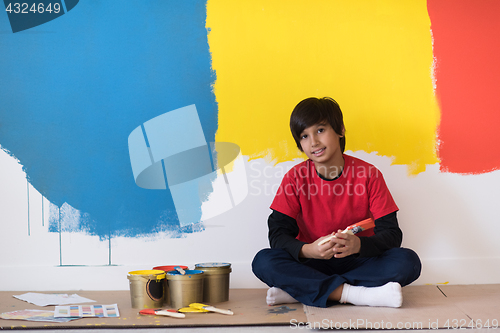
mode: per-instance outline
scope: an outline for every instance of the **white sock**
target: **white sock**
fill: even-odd
[[[391,282],[379,287],[370,287],[354,286],[347,284],[343,284],[343,290],[340,302],[343,303],[350,303],[354,305],[375,306],[393,307],[396,308],[401,306],[403,300],[401,287],[399,283],[395,282]]]
[[[281,289],[274,287],[272,287],[268,289],[267,294],[266,301],[268,305],[274,305],[288,303],[297,303],[298,301],[296,300],[286,292]]]

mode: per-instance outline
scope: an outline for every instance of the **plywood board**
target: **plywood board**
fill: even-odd
[[[319,308],[307,306],[297,303],[270,307],[265,304],[266,289],[230,289],[230,301],[213,305],[223,308],[230,309],[234,312],[234,316],[227,316],[213,313],[195,314],[187,314],[185,320],[159,316],[140,316],[137,309],[132,309],[128,291],[62,291],[61,293],[77,294],[95,300],[97,304],[112,304],[117,303],[121,314],[120,318],[87,318],[61,324],[0,319],[0,329],[19,328],[124,328],[238,326],[281,325],[293,328],[313,327],[318,328],[383,329],[405,329],[470,328],[471,322],[473,327],[479,328],[487,323],[491,327],[498,327],[500,308],[500,285],[488,285],[432,286],[410,286],[403,288],[404,301],[401,308],[366,307],[347,305],[340,305],[327,308]],[[54,310],[53,306],[42,308],[16,299],[11,296],[25,293],[23,292],[0,292],[0,313],[28,309]]]
[[[233,316],[224,315],[213,313],[188,313],[184,319],[179,319],[161,316],[143,316],[138,314],[139,310],[132,308],[128,291],[81,291],[59,292],[71,294],[76,293],[81,296],[95,300],[97,304],[119,304],[120,318],[85,318],[61,324],[0,319],[0,329],[17,328],[52,328],[56,327],[81,328],[106,328],[115,327],[120,328],[163,327],[228,326],[279,325],[290,325],[290,322],[306,322],[306,317],[301,303],[288,304],[284,307],[280,306],[269,307],[265,301],[266,289],[231,289],[229,301],[213,305],[221,308],[230,309],[234,312]],[[40,307],[16,299],[11,296],[25,293],[23,292],[0,292],[0,313],[28,309],[36,309],[53,310],[54,306]]]

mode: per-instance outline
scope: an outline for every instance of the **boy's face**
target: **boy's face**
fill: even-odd
[[[321,165],[326,167],[333,166],[337,166],[343,163],[343,159],[339,141],[342,136],[338,135],[327,122],[322,122],[306,128],[300,135],[300,144],[302,149],[306,156],[314,162],[317,167]]]

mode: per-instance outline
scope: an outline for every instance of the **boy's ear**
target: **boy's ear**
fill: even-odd
[[[340,136],[340,137],[344,137],[345,133],[345,129],[343,126],[342,131],[342,132]]]

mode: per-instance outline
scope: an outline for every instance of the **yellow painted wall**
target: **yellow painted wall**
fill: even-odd
[[[425,165],[438,163],[435,151],[439,111],[433,89],[432,74],[433,57],[430,23],[425,0],[403,1],[399,0],[361,1],[345,0],[331,1],[208,0],[207,5],[207,27],[213,68],[217,75],[214,89],[219,108],[219,125],[216,140],[234,142],[240,146],[243,154],[253,159],[264,157],[277,163],[304,156],[298,151],[288,128],[289,115],[296,104],[304,98],[330,96],[338,101],[344,113],[346,129],[347,150],[373,152],[393,158],[393,164],[407,164],[409,174],[416,174],[425,170]]]

